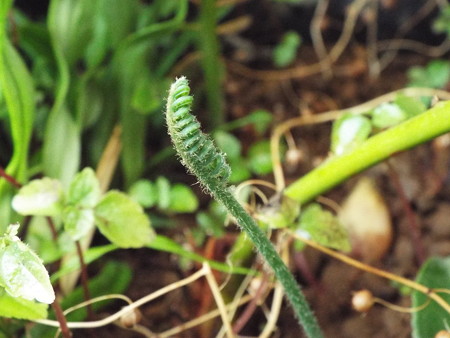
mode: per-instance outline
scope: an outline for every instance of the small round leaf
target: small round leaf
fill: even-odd
[[[22,215],[56,216],[61,212],[63,195],[62,185],[58,180],[45,177],[45,178],[33,180],[26,185],[22,187],[12,201],[12,206],[15,211]]]
[[[63,212],[63,216],[64,228],[70,235],[75,242],[85,236],[88,232],[94,225],[94,213],[92,208],[83,209],[75,206],[67,206]]]
[[[10,225],[5,236],[0,239],[0,283],[11,296],[23,298],[29,300],[36,300],[43,303],[52,304],[55,298],[55,294],[50,281],[48,273],[39,257],[26,245],[16,236],[19,224]]]
[[[337,156],[341,155],[353,149],[363,143],[369,136],[372,128],[369,119],[363,116],[357,115],[346,114],[334,122],[332,129],[332,136],[331,151]]]
[[[149,218],[145,214],[141,206],[135,201],[125,194],[118,191],[111,191],[104,195],[104,196],[94,209],[95,218],[99,229],[105,237],[106,237],[113,243],[123,248],[138,248],[150,243],[154,237],[154,232],[151,226]]]
[[[181,184],[174,184],[170,190],[170,199],[169,210],[173,212],[182,213],[194,212],[198,207],[198,200],[196,196],[188,186]]]
[[[150,180],[143,179],[136,182],[130,187],[129,191],[129,195],[141,205],[145,208],[149,208],[155,205],[157,201],[157,190],[155,186]]]
[[[79,173],[75,176],[70,185],[67,194],[67,204],[75,205],[86,208],[90,208],[94,207],[100,198],[100,187],[99,182],[96,176],[94,171],[90,168],[85,168]]]

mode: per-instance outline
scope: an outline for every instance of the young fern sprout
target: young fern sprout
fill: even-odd
[[[184,165],[188,168],[191,173],[195,175],[206,188],[212,193],[211,185],[220,185],[225,187],[231,174],[231,170],[225,159],[225,155],[217,149],[210,138],[201,132],[200,128],[200,124],[195,117],[190,112],[193,97],[189,95],[190,91],[187,79],[183,77],[177,80],[172,86],[169,95],[167,105],[166,117],[169,133],[176,149]]]
[[[224,154],[217,149],[209,137],[201,132],[199,122],[190,112],[193,97],[189,95],[190,89],[186,77],[181,77],[174,82],[170,89],[167,102],[166,117],[168,130],[175,148],[180,157],[183,164],[187,167],[189,171],[197,177],[202,185],[212,196],[226,207],[249,237],[258,251],[273,270],[276,277],[283,287],[286,295],[292,306],[300,324],[304,329],[307,336],[315,338],[323,335],[314,316],[298,284],[276,251],[274,247],[253,219],[243,208],[235,198],[227,185],[231,170],[226,162]]]

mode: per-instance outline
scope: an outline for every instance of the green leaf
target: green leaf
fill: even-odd
[[[335,156],[339,156],[355,148],[361,144],[367,139],[371,132],[371,123],[369,119],[363,116],[349,114],[345,114],[333,123],[331,141],[331,150]]]
[[[294,221],[298,216],[300,212],[300,204],[286,196],[282,195],[275,195],[269,202],[269,203],[263,206],[257,211],[256,218],[258,220],[270,228],[284,228],[292,226],[294,223]]]
[[[84,55],[86,60],[87,68],[93,68],[100,65],[105,56],[109,46],[108,47],[109,43],[107,35],[108,31],[108,22],[106,22],[103,13],[95,12],[99,14],[95,16],[92,25],[92,37],[89,44],[86,47]],[[98,5],[99,1],[96,2]]]
[[[227,161],[231,161],[240,157],[241,151],[241,144],[239,140],[233,135],[224,131],[218,130],[213,135],[214,140],[217,147],[223,151],[227,156]]]
[[[5,26],[9,11],[11,1],[1,1],[0,28],[0,86],[2,106],[1,111],[5,112],[7,107],[12,139],[13,149],[13,154],[5,170],[5,172],[14,177],[20,182],[27,181],[28,169],[29,144],[31,138],[35,105],[36,100],[33,81],[24,63],[19,54],[14,48],[9,41],[6,34],[7,30]],[[6,226],[11,220],[10,202],[13,194],[11,185],[3,178],[0,182],[0,233],[2,233]]]
[[[448,38],[450,35],[450,5],[446,4],[445,6],[440,8],[439,14],[438,16],[434,21],[432,27],[435,33],[446,33]]]
[[[149,208],[155,205],[157,201],[158,195],[156,186],[150,181],[145,179],[143,179],[134,183],[129,189],[128,194],[141,205],[145,208]]]
[[[400,123],[407,119],[408,117],[407,113],[400,108],[396,103],[383,103],[374,109],[372,113],[372,123],[374,127],[381,128],[386,128],[391,127]]]
[[[198,212],[196,215],[196,221],[200,227],[192,230],[200,230],[204,234],[206,233],[207,235],[212,236],[217,238],[223,236],[225,233],[224,229],[223,222],[219,222],[212,214],[205,212]],[[205,235],[201,236],[203,242]]]
[[[183,184],[174,184],[170,189],[170,203],[168,209],[173,212],[181,213],[185,213],[194,212],[198,207],[199,203],[197,197],[189,187]]]
[[[14,297],[10,295],[4,290],[0,288],[0,317],[12,318],[21,319],[32,320],[39,319],[43,319],[47,317],[47,311],[48,305],[41,303],[37,303],[33,301],[18,297]],[[0,336],[1,338],[1,331]]]
[[[66,188],[69,184],[78,170],[80,160],[81,146],[79,131],[77,126],[66,107],[62,107],[61,109],[53,110],[48,118],[44,137],[43,156],[43,165],[46,176],[59,179]]]
[[[98,130],[103,128],[100,125],[109,123],[109,121],[100,120],[100,118],[104,119],[108,119],[109,112],[108,109],[108,104],[104,101],[108,100],[107,95],[107,91],[105,83],[100,82],[104,79],[97,72],[97,76],[94,76],[90,73],[86,73],[80,78],[74,79],[74,86],[76,86],[76,97],[75,120],[80,130],[86,129],[91,127],[95,127],[95,137],[98,137]]]
[[[155,183],[157,189],[158,199],[158,208],[162,210],[165,210],[169,208],[171,196],[170,195],[170,183],[168,179],[164,177],[160,176],[161,177],[158,177]]]
[[[443,88],[449,82],[450,78],[450,62],[446,60],[433,60],[425,67],[411,67],[408,71],[409,85],[413,87]]]
[[[67,98],[69,91],[71,82],[70,71],[70,64],[76,60],[70,60],[70,51],[71,41],[76,30],[71,31],[67,34],[67,27],[73,23],[70,20],[81,13],[73,8],[78,4],[72,0],[53,0],[50,4],[47,19],[47,23],[54,56],[57,67],[57,78],[56,87],[53,91],[54,101],[46,122],[43,141],[42,162],[44,172],[47,176],[60,179],[64,187],[67,187],[78,170],[80,158],[80,137],[78,127],[71,113]],[[81,48],[76,48],[77,52],[81,52]],[[82,2],[77,2],[81,6]],[[84,25],[82,29],[88,26]],[[78,41],[83,43],[86,41]]]
[[[422,101],[418,98],[414,97],[410,97],[400,93],[396,97],[394,102],[408,115],[408,118],[410,118],[420,114],[426,111],[426,107]]]
[[[40,302],[49,304],[53,302],[55,298],[55,294],[50,281],[48,273],[39,257],[17,237],[17,232],[20,225],[16,224],[9,226],[6,235],[0,238],[0,286],[4,287],[7,292],[14,297],[19,297],[30,300],[35,299]]]
[[[347,232],[336,217],[328,211],[322,209],[322,208],[319,204],[313,203],[306,208],[301,214],[298,231],[302,234],[306,231],[312,240],[324,246],[347,252],[351,250],[349,238]]]
[[[155,81],[151,74],[143,73],[137,81],[132,97],[131,105],[135,109],[141,114],[150,114],[161,108],[164,96],[169,86],[165,81]]]
[[[33,80],[19,54],[5,37],[0,43],[0,87],[7,106],[14,148],[13,156],[6,171],[20,181],[26,180],[26,174],[29,144],[31,137],[33,122],[35,103],[36,100]]]
[[[141,176],[145,163],[145,137],[147,121],[147,116],[140,114],[132,108],[133,95],[140,81],[136,81],[143,76],[143,69],[148,69],[148,63],[150,44],[141,42],[131,45],[124,49],[119,49],[112,61],[111,70],[114,82],[117,83],[117,98],[114,98],[117,102],[122,130],[121,138],[122,142],[121,163],[124,173],[127,188]]]
[[[79,207],[88,208],[92,208],[96,205],[100,198],[100,185],[95,173],[91,168],[85,168],[79,173],[75,176],[70,185],[67,194],[66,203],[71,205],[75,205]]]
[[[251,173],[247,166],[247,163],[246,163],[244,158],[240,157],[237,158],[232,160],[228,160],[231,170],[231,175],[229,179],[229,182],[233,184],[242,182],[250,178],[251,177]]]
[[[64,228],[70,235],[75,242],[85,236],[94,225],[95,221],[94,212],[92,208],[83,209],[77,206],[68,205],[64,210],[62,216],[63,218]]]
[[[293,31],[289,31],[283,35],[281,42],[277,45],[273,52],[274,64],[279,68],[287,66],[295,60],[298,48],[300,47],[302,41],[301,37],[297,32]]]
[[[225,226],[227,215],[228,214],[226,210],[222,205],[217,202],[213,200],[209,204],[207,212],[198,212],[196,215],[196,220],[200,227],[202,231],[210,236],[219,237],[223,236],[225,232]]]
[[[441,330],[448,330],[450,321],[450,316],[448,312],[432,300],[422,311],[416,311],[412,313],[411,323],[413,330],[413,338],[424,338],[433,337]],[[423,264],[418,273],[416,280],[419,283],[430,288],[436,289],[439,288],[450,289],[450,257],[442,258],[438,257],[434,257],[429,259]],[[412,295],[412,306],[417,307],[422,305],[427,301],[428,297],[420,292],[414,291]],[[450,303],[450,295],[446,293],[439,293],[447,303]]]
[[[259,134],[264,134],[270,125],[273,119],[273,115],[269,112],[265,110],[256,110],[251,113],[248,117],[250,121],[252,121],[253,124],[256,130]]]
[[[248,151],[248,160],[249,166],[251,171],[258,175],[264,175],[268,174],[272,172],[272,164],[270,148],[270,143],[267,139],[259,142],[252,144]]]
[[[44,178],[31,181],[20,189],[17,195],[15,195],[12,201],[12,207],[19,213],[23,215],[33,215],[52,216],[56,216],[60,214],[62,210],[63,196],[63,192],[61,184],[58,180],[45,177]]]
[[[83,0],[54,0],[50,2],[49,15],[49,29],[51,33],[53,41],[63,53],[64,57],[71,66],[83,56],[86,46],[92,38],[92,24],[95,12],[95,1]]]
[[[154,232],[151,226],[149,218],[145,214],[141,206],[125,194],[118,191],[110,191],[105,195],[94,209],[95,217],[98,227],[102,234],[106,237],[113,243],[123,248],[139,248],[151,242],[154,237]]]

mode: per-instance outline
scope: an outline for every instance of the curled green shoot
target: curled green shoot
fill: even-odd
[[[309,337],[322,337],[322,333],[314,316],[297,282],[274,248],[272,244],[250,215],[244,209],[235,198],[227,184],[231,172],[223,154],[217,149],[208,136],[201,132],[199,122],[190,112],[193,99],[190,95],[190,89],[186,77],[181,77],[172,84],[167,101],[166,119],[169,133],[175,148],[180,157],[182,162],[216,200],[223,204],[252,241],[258,251],[273,270],[276,277],[283,286],[287,299],[289,300],[300,323]]]

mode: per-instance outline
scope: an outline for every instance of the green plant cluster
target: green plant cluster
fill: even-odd
[[[399,93],[393,102],[386,102],[367,112],[361,115],[345,114],[334,122],[332,131],[330,151],[337,156],[341,155],[350,150],[355,148],[365,142],[373,132],[386,128],[392,127],[424,112],[427,108],[420,98],[409,97]]]
[[[55,316],[47,307],[56,299],[52,284],[80,267],[80,259],[72,255],[76,245],[83,242],[97,229],[107,238],[108,244],[85,248],[84,263],[89,264],[120,248],[146,248],[169,252],[185,259],[208,263],[218,271],[246,275],[257,273],[241,264],[254,253],[252,244],[256,246],[281,282],[299,320],[310,337],[321,337],[321,331],[298,285],[266,236],[268,230],[290,228],[325,246],[344,251],[350,250],[346,232],[332,214],[314,203],[300,209],[300,203],[306,203],[351,176],[399,152],[450,131],[450,102],[439,103],[432,107],[430,98],[415,98],[400,94],[392,101],[358,115],[345,114],[333,124],[331,139],[332,157],[322,165],[294,182],[263,206],[256,208],[253,218],[245,212],[228,183],[237,184],[255,175],[262,176],[273,172],[269,142],[263,138],[272,121],[272,114],[262,110],[255,111],[240,119],[224,123],[221,83],[223,72],[217,35],[217,23],[231,7],[217,8],[213,0],[201,1],[197,18],[188,17],[188,0],[142,2],[138,0],[51,0],[46,22],[33,21],[11,5],[13,0],[5,0],[0,3],[0,116],[2,134],[0,155],[8,164],[0,184],[0,317],[32,320]],[[167,122],[171,136],[183,162],[217,201],[212,201],[206,210],[199,210],[199,202],[191,187],[151,173],[152,179],[141,178],[174,153],[166,148],[150,157],[146,147],[149,140],[166,134],[162,112],[174,65],[193,47],[202,52],[200,66],[204,76],[206,101],[210,112],[209,126],[213,132],[211,138],[201,132],[199,123],[190,112],[192,100],[185,77],[176,81],[167,101]],[[199,226],[191,232],[197,245],[202,245],[207,236],[222,236],[229,211],[247,234],[238,238],[227,263],[208,260],[163,235],[153,233],[152,223],[167,226],[176,213],[194,213]],[[121,170],[118,180],[129,194],[114,190],[103,193],[94,170],[116,125],[121,127]],[[110,259],[87,284],[92,296],[125,292],[133,276],[130,267]],[[409,70],[410,87],[444,88],[450,80],[450,63],[445,60],[434,60],[424,67],[414,67]],[[447,314],[440,308],[431,307],[413,315],[412,325],[416,337],[427,337],[446,327]],[[419,270],[418,281],[433,287],[448,288],[448,259],[432,258]],[[285,67],[294,62],[302,40],[296,32],[287,32],[273,51],[273,62],[278,67]],[[250,125],[260,138],[246,149],[231,131]],[[64,309],[84,301],[83,290],[78,286],[60,301]],[[14,336],[24,325],[0,319],[0,338]],[[442,11],[434,26],[436,31],[449,34],[448,5]],[[28,333],[35,338],[53,336],[56,331],[37,324]],[[26,231],[21,235],[18,224],[7,225],[23,216],[31,218]],[[84,320],[87,315],[86,308],[68,315],[69,320]],[[50,276],[43,264],[64,261]],[[424,296],[413,292],[412,298],[415,305],[423,304]],[[107,303],[92,305],[95,310]],[[47,225],[50,218],[55,229]],[[416,133],[425,124],[426,130]],[[27,245],[19,238],[24,235]]]
[[[150,243],[154,237],[154,232],[150,225],[150,221],[139,204],[122,192],[112,190],[101,196],[99,183],[92,169],[87,168],[75,175],[66,192],[63,191],[62,185],[58,180],[47,178],[33,180],[19,190],[18,194],[13,198],[12,205],[17,212],[25,216],[44,216],[62,219],[65,231],[71,236],[72,240],[77,241],[86,236],[95,226],[113,243],[122,248],[138,248]],[[126,232],[122,231],[125,225],[130,229]]]

